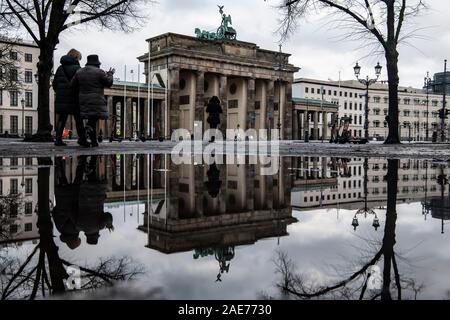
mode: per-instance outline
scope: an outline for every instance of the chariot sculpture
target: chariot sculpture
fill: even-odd
[[[237,36],[236,30],[232,26],[232,20],[231,15],[226,15],[223,10],[224,6],[218,6],[220,15],[221,15],[222,21],[216,32],[211,32],[203,30],[196,28],[195,31],[196,36],[200,39],[213,40],[235,40]]]

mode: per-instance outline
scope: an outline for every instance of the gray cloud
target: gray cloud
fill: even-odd
[[[61,43],[56,53],[56,60],[69,49],[75,47],[81,50],[85,56],[90,53],[98,53],[101,57],[105,67],[114,66],[118,69],[118,76],[123,77],[124,64],[136,70],[138,64],[136,57],[146,51],[145,39],[166,32],[174,32],[191,35],[196,27],[213,31],[220,23],[220,17],[217,10],[216,2],[201,0],[186,1],[180,0],[161,0],[149,8],[149,21],[142,29],[131,34],[107,31],[100,32],[94,28],[67,31],[61,37]],[[327,23],[327,18],[322,15],[303,21],[295,33],[283,47],[283,51],[291,53],[293,63],[302,68],[297,76],[325,79],[329,78],[337,79],[340,71],[343,79],[353,78],[353,66],[356,61],[360,60],[365,72],[373,74],[373,67],[377,61],[384,63],[384,56],[372,57],[361,60],[368,52],[364,49],[356,50],[361,43],[336,40],[344,33],[340,30],[332,29]],[[429,1],[431,8],[426,13],[419,17],[409,26],[409,30],[421,28],[420,32],[421,38],[408,40],[412,46],[401,46],[400,51],[400,72],[401,84],[419,87],[423,84],[423,77],[428,69],[431,73],[442,71],[445,53],[450,52],[450,23],[448,19],[447,1],[442,0]],[[278,25],[279,12],[274,8],[279,0],[270,0],[266,2],[259,0],[222,0],[226,12],[232,14],[234,27],[238,30],[238,38],[245,41],[253,42],[266,49],[278,50],[277,44],[279,37],[275,32]]]

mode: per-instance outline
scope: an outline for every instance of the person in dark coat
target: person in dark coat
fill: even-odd
[[[78,94],[71,86],[72,79],[76,73],[80,68],[81,53],[75,49],[71,49],[66,55],[62,57],[60,61],[61,65],[57,70],[52,85],[55,92],[55,111],[59,116],[56,126],[56,137],[55,146],[64,146],[67,144],[63,142],[62,138],[65,126],[69,115],[73,116],[75,121],[77,132],[79,138],[78,143],[82,146],[89,147],[86,137],[84,126],[80,113],[78,102]]]
[[[72,79],[72,87],[76,89],[79,94],[80,114],[83,119],[88,119],[87,126],[88,135],[91,141],[91,146],[96,147],[98,146],[97,137],[97,122],[101,119],[107,120],[109,116],[107,108],[107,102],[104,95],[104,88],[110,88],[113,84],[113,76],[116,70],[112,69],[106,72],[99,68],[101,64],[97,55],[91,55],[87,57],[86,66],[78,71]]]
[[[209,124],[211,129],[216,129],[220,123],[220,115],[222,112],[222,110],[219,98],[216,96],[214,96],[209,100],[206,111],[209,115],[208,116],[207,121]],[[215,140],[215,136],[212,136],[210,142],[214,142]]]

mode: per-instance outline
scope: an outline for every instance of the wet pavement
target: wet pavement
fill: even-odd
[[[446,162],[415,159],[391,159],[355,157],[292,156],[264,158],[244,156],[222,157],[217,153],[212,164],[191,156],[185,157],[182,163],[168,154],[115,154],[19,158],[3,157],[0,163],[2,230],[0,241],[1,295],[3,299],[93,298],[200,299],[314,298],[321,299],[374,299],[391,297],[395,299],[446,299],[450,297],[450,279],[446,276],[450,267],[449,235],[447,222],[450,217],[450,203],[448,179],[450,168]]]

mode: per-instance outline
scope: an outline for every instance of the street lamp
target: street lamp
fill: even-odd
[[[364,172],[364,208],[359,209],[355,214],[352,220],[352,225],[355,231],[359,225],[358,219],[357,215],[364,215],[365,218],[367,218],[367,215],[374,215],[374,217],[372,225],[376,232],[380,225],[379,219],[377,216],[376,212],[368,207],[368,158],[366,158],[365,157],[363,166]]]
[[[21,99],[22,113],[22,137],[26,136],[25,135],[25,129],[24,112],[25,102],[26,102],[24,98]]]
[[[426,141],[430,140],[429,139],[429,114],[428,116],[429,110],[429,88],[431,84],[431,78],[429,77],[429,73],[427,70],[427,74],[425,78],[424,79],[424,87],[426,91]]]
[[[364,78],[360,79],[361,68],[357,62],[355,66],[354,67],[354,72],[356,77],[358,81],[366,87],[365,102],[365,119],[364,126],[365,134],[365,138],[368,142],[369,136],[369,122],[368,118],[369,108],[368,104],[369,104],[369,86],[377,82],[381,73],[382,69],[382,67],[379,62],[378,62],[376,66],[375,67],[375,72],[376,78],[374,79],[370,79],[368,75],[364,80]]]

